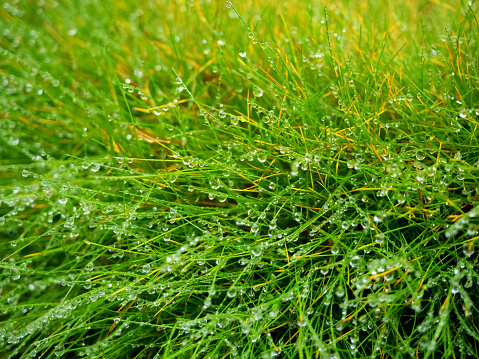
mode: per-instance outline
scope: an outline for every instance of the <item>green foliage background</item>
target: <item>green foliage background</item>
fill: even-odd
[[[0,357],[13,358],[426,358],[478,358],[478,281],[476,243],[479,228],[478,65],[478,34],[477,5],[472,1],[237,1],[187,0],[165,1],[13,0],[0,6],[0,268]]]

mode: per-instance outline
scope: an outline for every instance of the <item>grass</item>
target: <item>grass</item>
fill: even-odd
[[[277,358],[479,358],[477,242],[479,223],[479,105],[478,19],[475,1],[258,1],[92,1],[12,0],[0,6],[1,60],[0,131],[0,291],[0,358]]]

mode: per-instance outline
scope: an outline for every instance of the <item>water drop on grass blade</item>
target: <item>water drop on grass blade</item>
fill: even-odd
[[[238,292],[238,290],[234,287],[230,287],[232,288],[229,288],[227,292],[227,296],[230,298],[232,298],[236,297],[236,296]]]
[[[463,253],[468,257],[472,256],[474,253],[474,242],[468,242],[463,245]]]
[[[355,256],[353,257],[352,257],[350,261],[350,265],[354,268],[354,267],[358,267],[359,266],[361,262],[361,258],[359,256]]]
[[[258,154],[258,161],[262,163],[264,163],[267,159],[267,154],[264,152],[260,152],[262,153]]]

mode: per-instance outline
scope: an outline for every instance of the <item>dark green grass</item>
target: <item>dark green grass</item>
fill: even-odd
[[[0,357],[13,358],[465,358],[478,358],[478,301],[477,242],[479,225],[478,66],[478,26],[475,3],[455,1],[274,2],[152,1],[44,1],[4,2],[0,8],[0,234],[1,240]]]

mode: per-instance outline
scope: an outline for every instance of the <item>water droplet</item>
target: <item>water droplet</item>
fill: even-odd
[[[425,180],[423,179],[425,179],[426,175],[424,171],[419,171],[416,176],[417,181],[421,182]]]
[[[238,292],[236,288],[234,287],[230,287],[227,292],[227,296],[230,298],[234,298],[237,294]]]
[[[381,233],[377,233],[379,234],[375,235],[375,239],[376,243],[380,244],[380,245],[384,243],[385,235]]]
[[[331,247],[331,253],[334,255],[338,254],[340,249],[339,245],[335,244]]]
[[[240,122],[239,121],[238,117],[231,115],[231,117],[230,121],[231,125],[236,125]]]
[[[261,249],[260,248],[256,248],[252,250],[252,254],[256,257],[259,257],[262,253]]]
[[[474,242],[468,242],[463,245],[463,253],[468,257],[470,257],[474,252]]]
[[[350,261],[350,265],[353,267],[358,267],[361,262],[361,258],[359,256],[355,256],[353,257],[352,257]]]
[[[59,357],[60,356],[64,355],[65,349],[64,345],[60,344],[56,346],[55,351],[55,356]]]
[[[307,321],[303,318],[301,318],[297,321],[297,325],[300,327],[305,327],[307,325]]]
[[[204,300],[203,304],[203,308],[206,309],[211,306],[212,300],[210,296],[209,296]]]
[[[91,263],[89,263],[85,266],[85,270],[88,271],[92,271],[93,269],[93,263],[89,262]]]
[[[145,273],[149,273],[151,268],[150,264],[147,264],[143,266],[142,272]]]
[[[416,152],[416,158],[419,162],[420,161],[424,160],[425,156],[425,152],[419,150],[417,151]]]
[[[258,161],[262,163],[264,163],[267,159],[267,154],[264,152],[262,152],[258,154]]]
[[[381,222],[387,218],[387,213],[381,212],[379,212],[375,214],[374,217],[373,216],[375,222],[377,223]]]

